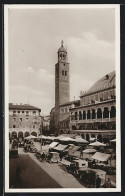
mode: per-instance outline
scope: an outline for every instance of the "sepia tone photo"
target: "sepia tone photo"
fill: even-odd
[[[115,192],[121,190],[121,179],[120,125],[120,50],[119,5],[37,5],[4,5],[5,64],[5,192],[94,192]]]

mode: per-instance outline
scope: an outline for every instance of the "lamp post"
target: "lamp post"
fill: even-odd
[[[42,151],[42,124],[43,126],[42,120],[42,116],[40,116],[41,120],[40,128],[41,140],[41,153]]]

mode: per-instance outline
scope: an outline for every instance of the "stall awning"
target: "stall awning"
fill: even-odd
[[[89,154],[90,153],[94,153],[98,150],[92,149],[86,149],[82,151],[84,152],[83,153]]]
[[[68,145],[63,145],[59,144],[58,146],[53,149],[57,150],[62,151],[67,148]]]
[[[59,144],[58,142],[53,142],[48,146],[51,148],[53,148]]]
[[[72,156],[77,156],[78,155],[79,156],[80,155],[80,151],[78,151],[80,148],[80,146],[75,146],[70,150],[68,150],[69,155]]]
[[[111,156],[110,154],[100,153],[101,152],[96,152],[93,156],[92,158],[98,160],[98,161],[102,161],[103,162],[108,160]]]

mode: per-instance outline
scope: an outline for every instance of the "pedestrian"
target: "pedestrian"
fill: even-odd
[[[15,188],[20,188],[22,184],[21,173],[21,168],[19,166],[16,168],[15,175],[15,180],[14,184]]]
[[[60,157],[60,161],[62,161],[63,156],[62,152],[60,152],[59,157]]]
[[[42,156],[42,162],[45,158],[45,153],[43,151]]]
[[[106,178],[105,187],[106,188],[111,188],[111,182],[109,177],[107,180]]]
[[[97,175],[96,182],[96,188],[100,188],[101,182],[101,177],[100,179],[99,175]]]

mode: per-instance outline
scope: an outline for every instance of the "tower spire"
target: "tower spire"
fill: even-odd
[[[63,46],[63,42],[64,43],[62,39],[61,46]]]

